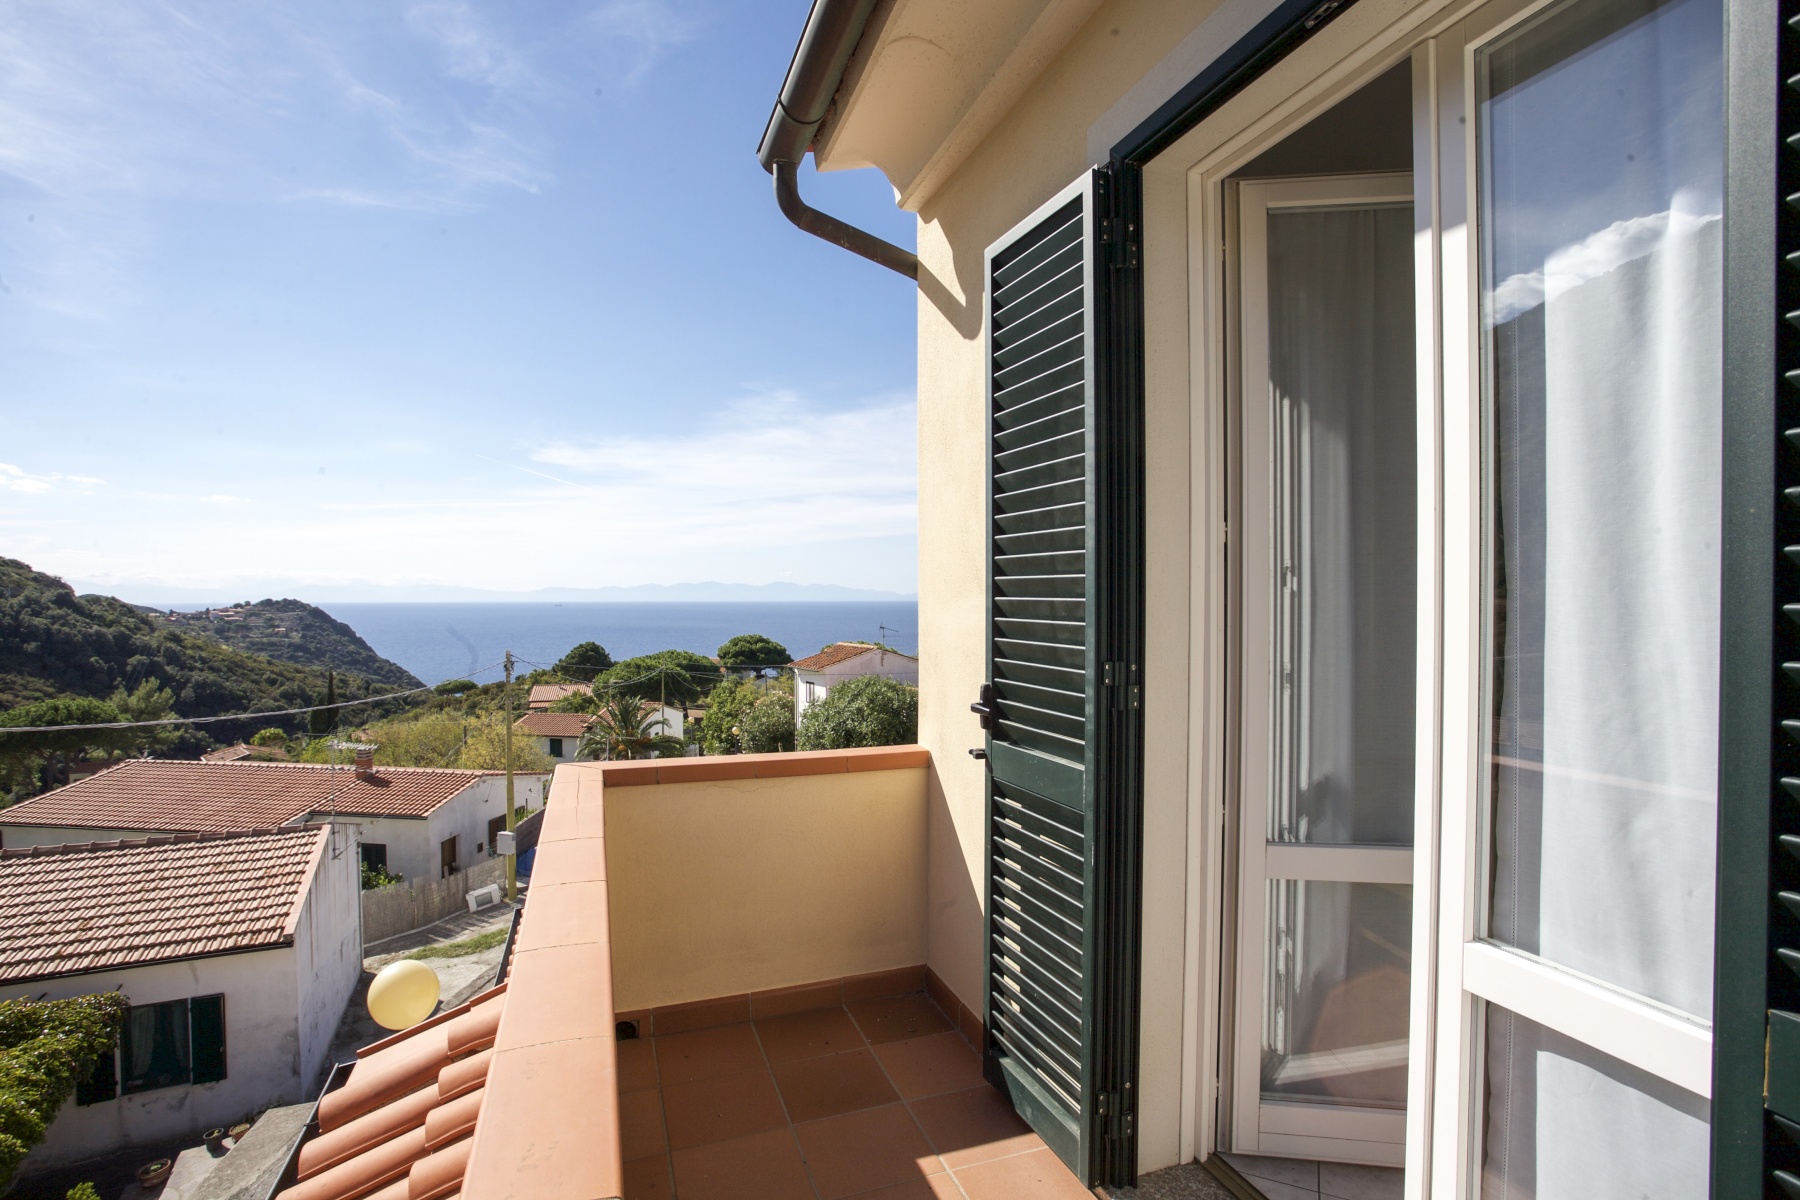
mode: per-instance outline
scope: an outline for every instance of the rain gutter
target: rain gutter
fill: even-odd
[[[776,199],[781,210],[798,228],[911,278],[918,279],[917,255],[805,204],[798,191],[797,172],[831,106],[849,62],[878,0],[815,0],[758,149],[759,162],[774,178]]]

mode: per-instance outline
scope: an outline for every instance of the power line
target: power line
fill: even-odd
[[[33,726],[0,726],[0,733],[35,733],[94,730],[124,729],[251,720],[272,717],[304,714],[323,710],[370,704],[436,690],[432,685],[377,696],[304,707],[250,713],[184,718],[177,717],[149,721]]]

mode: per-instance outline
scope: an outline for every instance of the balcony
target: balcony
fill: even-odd
[[[1091,1196],[982,1078],[980,1017],[928,969],[927,751],[901,748],[559,766],[505,985],[467,1008],[367,1049],[344,1087],[321,1102],[317,1147],[303,1147],[288,1200],[452,1196],[465,1200],[626,1198],[868,1200],[1081,1200]],[[423,1122],[415,1153],[397,1153],[401,1125]]]

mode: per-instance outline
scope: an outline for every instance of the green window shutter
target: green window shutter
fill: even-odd
[[[225,997],[221,994],[192,998],[189,1003],[193,1084],[220,1082],[227,1077],[226,1058]]]
[[[87,1079],[77,1083],[74,1100],[78,1106],[87,1106],[113,1100],[118,1096],[118,1079],[116,1065],[117,1048],[113,1047],[97,1058]]]
[[[988,682],[976,707],[988,732],[986,1071],[1026,1120],[1085,1183],[1132,1184],[1136,1174],[1132,1103],[1136,1038],[1138,788],[1136,778],[1141,590],[1137,424],[1104,351],[1118,278],[1135,265],[1128,229],[1108,216],[1110,176],[1096,172],[1071,186],[989,250],[987,260],[988,437]]]

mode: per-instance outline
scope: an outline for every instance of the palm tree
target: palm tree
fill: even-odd
[[[597,715],[582,735],[577,747],[577,755],[582,758],[611,760],[656,757],[666,753],[679,754],[686,748],[682,739],[666,733],[667,721],[657,713],[657,706],[631,696],[614,693],[601,697]]]

